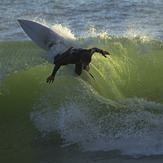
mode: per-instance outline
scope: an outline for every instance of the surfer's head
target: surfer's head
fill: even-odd
[[[81,62],[86,65],[88,65],[91,61],[91,56],[93,56],[89,54],[91,53],[83,53],[81,57]]]

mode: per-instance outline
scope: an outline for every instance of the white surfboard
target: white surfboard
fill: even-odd
[[[48,50],[53,46],[57,45],[62,44],[64,45],[65,43],[65,39],[53,31],[49,28],[41,24],[28,20],[18,20],[18,21],[20,25],[28,36],[32,39],[32,41],[38,45],[40,47],[46,50]]]

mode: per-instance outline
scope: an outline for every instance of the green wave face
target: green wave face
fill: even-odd
[[[112,37],[106,36],[103,38],[100,37],[79,39],[76,41],[78,46],[81,45],[85,48],[97,47],[109,51],[111,55],[106,58],[97,53],[93,55],[92,61],[90,67],[90,71],[95,78],[96,82],[84,71],[80,77],[74,77],[74,65],[63,66],[56,75],[54,83],[50,85],[46,83],[46,78],[52,73],[53,65],[47,62],[48,54],[36,46],[31,42],[2,42],[0,45],[0,70],[1,74],[0,95],[1,108],[5,108],[3,115],[10,115],[9,117],[14,120],[13,116],[30,114],[30,121],[27,117],[25,121],[35,124],[28,126],[28,130],[37,130],[42,135],[46,136],[50,135],[50,140],[56,139],[57,143],[63,147],[76,144],[82,151],[117,150],[121,150],[125,153],[130,154],[138,154],[142,153],[146,155],[155,154],[161,154],[162,144],[161,134],[163,130],[162,126],[163,118],[163,66],[162,62],[163,58],[163,46],[162,42],[139,38]],[[27,143],[33,136],[32,134],[31,137],[24,137]],[[15,124],[19,130],[21,126]],[[155,144],[151,143],[155,140]]]

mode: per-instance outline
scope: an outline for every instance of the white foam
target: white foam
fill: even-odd
[[[116,108],[116,105],[113,111],[110,107],[109,104],[91,103],[91,105],[84,102],[83,103],[67,102],[55,110],[53,108],[54,106],[48,104],[47,108],[42,110],[31,113],[31,118],[35,123],[39,131],[45,133],[57,130],[60,132],[61,136],[65,141],[65,144],[62,144],[62,147],[77,143],[82,151],[103,151],[120,150],[123,154],[128,155],[132,155],[136,156],[141,155],[158,155],[163,154],[163,141],[162,137],[163,131],[163,117],[157,113],[154,114],[150,109],[159,109],[163,110],[163,108],[160,104],[156,104],[143,99],[134,98],[132,99],[127,99],[125,102],[126,108]],[[107,108],[102,108],[105,106]]]
[[[51,29],[62,37],[66,40],[64,43],[65,44],[60,44],[53,46],[49,52],[49,54],[48,61],[49,61],[53,60],[54,56],[58,55],[56,54],[61,54],[67,50],[69,48],[73,46],[74,46],[75,42],[76,39],[74,35],[69,28],[66,27],[61,25],[62,24],[56,24],[52,26],[51,25]]]
[[[70,39],[75,40],[76,39],[74,35],[69,28],[65,27],[60,24],[56,24],[52,26],[51,29],[61,36],[65,38],[66,39]]]

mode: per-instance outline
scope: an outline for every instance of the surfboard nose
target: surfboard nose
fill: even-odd
[[[41,24],[30,20],[18,19],[18,21],[20,25],[24,31],[29,37],[30,38],[31,38],[34,43],[35,43],[40,47],[46,50],[49,50],[49,45],[54,45],[63,44],[64,46],[64,40],[65,42],[64,38],[59,35],[53,31],[49,28],[44,25]]]
[[[24,20],[21,19],[16,20],[20,23]]]
[[[21,26],[26,22],[27,22],[27,20],[19,19],[17,20]]]
[[[23,20],[19,19],[17,20],[20,25],[22,21]]]

